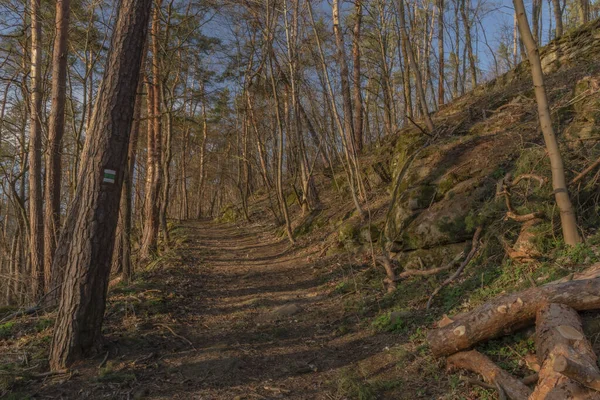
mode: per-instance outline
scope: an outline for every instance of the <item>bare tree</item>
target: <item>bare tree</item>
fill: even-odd
[[[29,142],[29,205],[30,255],[32,282],[32,291],[35,299],[41,298],[44,290],[44,264],[43,249],[44,251],[42,196],[42,125],[41,121],[42,113],[42,59],[41,38],[42,32],[40,12],[40,0],[30,0],[31,30],[31,70],[30,77],[31,83],[30,108],[31,118]]]
[[[361,46],[360,48],[363,6],[362,0],[355,0],[355,19],[353,33],[353,46],[352,50],[353,58],[353,69],[354,89],[353,93],[354,107],[354,141],[356,145],[356,149],[359,154],[362,150],[363,146],[363,108],[361,82]]]
[[[565,243],[571,246],[575,245],[581,241],[577,227],[575,212],[571,203],[567,188],[563,163],[555,133],[552,124],[548,102],[538,48],[535,42],[529,26],[524,6],[523,0],[513,0],[517,16],[518,26],[523,42],[526,47],[531,67],[533,83],[538,107],[539,120],[551,164],[553,189],[558,207],[560,211],[562,230]]]
[[[421,74],[416,61],[406,27],[404,4],[404,0],[399,0],[398,13],[403,46],[405,46],[409,61],[414,74],[415,74],[415,85],[417,92],[419,103],[427,129],[431,132],[434,131],[434,125],[430,115],[426,100],[425,92],[423,88]]]

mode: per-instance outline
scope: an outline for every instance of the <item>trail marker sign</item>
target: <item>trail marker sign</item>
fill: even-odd
[[[106,183],[114,184],[115,182],[116,176],[116,172],[115,170],[105,169],[104,171],[103,182]]]

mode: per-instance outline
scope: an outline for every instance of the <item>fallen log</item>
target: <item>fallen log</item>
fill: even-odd
[[[451,324],[428,331],[427,338],[433,354],[438,357],[451,355],[459,351],[468,349],[477,343],[515,331],[532,323],[539,308],[545,303],[558,303],[567,305],[577,310],[588,310],[600,308],[600,278],[581,280],[574,280],[562,283],[554,283],[499,297],[488,302],[467,313],[456,316]]]
[[[514,400],[526,400],[532,391],[521,381],[499,367],[486,356],[475,350],[468,351],[456,353],[447,359],[447,365],[449,369],[465,369],[476,373],[482,376],[487,383],[498,386],[501,390],[499,390],[500,393],[504,392],[509,399]]]
[[[600,391],[600,375],[598,372],[597,368],[595,368],[580,364],[564,356],[558,356],[553,363],[553,367],[554,371],[558,372],[576,381],[589,388]]]
[[[600,376],[596,363],[596,356],[590,343],[583,332],[581,320],[576,310],[564,304],[548,304],[543,306],[538,310],[536,318],[536,351],[539,359],[542,364],[539,374],[539,382],[529,400],[562,399],[600,399],[600,394],[582,385],[583,381],[589,384],[593,384],[593,378]],[[561,372],[567,371],[578,379],[572,379]]]

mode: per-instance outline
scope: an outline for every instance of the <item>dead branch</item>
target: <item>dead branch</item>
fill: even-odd
[[[383,282],[387,285],[387,291],[391,293],[391,292],[395,291],[397,286],[396,283],[398,279],[396,278],[394,265],[390,259],[385,254],[375,259],[379,264],[383,266],[386,272],[386,277]]]
[[[512,181],[509,186],[512,187],[516,186],[519,183],[523,180],[535,180],[539,183],[539,187],[541,187],[547,182],[547,178],[538,175],[532,174],[521,174]]]
[[[479,238],[482,231],[482,227],[481,226],[477,228],[473,237],[471,249],[469,253],[466,258],[454,274],[447,279],[437,288],[434,291],[430,296],[428,300],[426,308],[430,309],[431,304],[435,296],[439,291],[459,277],[464,269],[470,262],[475,255],[479,247]]]
[[[498,183],[496,196],[504,196],[507,209],[508,210],[504,219],[511,219],[520,222],[524,222],[543,217],[543,213],[539,212],[536,212],[524,215],[518,215],[512,206],[511,199],[511,188],[515,186],[523,180],[535,180],[539,183],[539,187],[542,187],[548,180],[544,177],[533,174],[523,174],[511,181],[511,174],[509,173]]]
[[[465,369],[476,373],[482,376],[487,383],[493,384],[494,389],[500,389],[499,393],[503,392],[512,400],[526,400],[531,393],[531,390],[519,380],[500,368],[487,357],[476,350],[456,353],[447,359],[447,365],[449,369]]]
[[[398,277],[400,279],[405,279],[414,276],[427,276],[434,275],[447,270],[453,267],[464,255],[464,251],[457,255],[454,259],[444,266],[435,268],[420,270],[412,269],[406,270],[399,274]]]
[[[599,158],[580,173],[568,184],[573,185],[575,184],[581,180],[589,173],[595,169],[599,166],[600,166],[600,158]]]
[[[192,342],[188,339],[174,332],[174,331],[172,328],[165,324],[154,324],[157,326],[163,327],[170,331],[171,334],[176,337],[182,340],[188,344],[193,348],[195,349],[195,348]]]
[[[536,219],[542,218],[544,214],[541,212],[534,212],[529,214],[521,215],[516,214],[514,211],[508,211],[505,216],[505,219],[510,219],[519,222],[525,222],[530,221]]]

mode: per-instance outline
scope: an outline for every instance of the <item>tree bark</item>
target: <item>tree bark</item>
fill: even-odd
[[[152,62],[151,60],[152,80],[148,79],[148,140],[146,190],[145,213],[145,223],[140,253],[140,259],[147,260],[156,255],[157,249],[160,220],[160,199],[161,175],[160,170],[161,164],[162,126],[160,82],[160,57],[159,52],[160,8],[163,0],[156,0],[152,19],[151,36]]]
[[[45,292],[47,293],[51,290],[52,274],[52,264],[58,238],[60,225],[61,188],[62,166],[61,147],[65,124],[66,81],[67,75],[67,47],[70,11],[70,0],[56,0],[56,36],[54,44],[52,74],[52,102],[50,110],[48,133],[48,147],[46,167],[44,229],[44,262]]]
[[[552,182],[557,205],[560,211],[562,231],[565,243],[570,246],[574,246],[581,241],[578,231],[575,213],[568,193],[563,163],[555,133],[553,128],[538,49],[530,30],[522,0],[513,0],[515,7],[519,29],[523,42],[526,47],[531,67],[533,82],[538,108],[539,121],[550,160],[552,173]]]
[[[465,44],[468,56],[471,78],[472,90],[477,86],[477,72],[475,58],[473,51],[471,35],[471,30],[468,12],[467,11],[466,4],[467,0],[461,0],[460,7],[461,16],[463,21],[465,40]]]
[[[445,65],[444,34],[444,10],[445,12],[444,0],[438,0],[439,19],[438,20],[438,88],[438,106],[441,107],[445,102],[445,89],[444,85]]]
[[[362,150],[363,146],[363,108],[361,82],[361,50],[360,46],[362,22],[362,0],[355,0],[355,21],[353,33],[353,69],[354,89],[353,93],[354,107],[354,111],[353,115],[354,119],[354,141],[356,145],[356,149],[359,154]]]
[[[57,371],[67,367],[100,343],[102,325],[117,221],[121,187],[124,171],[127,166],[127,153],[137,87],[152,0],[121,0],[103,80],[98,92],[92,120],[83,151],[77,191],[63,229],[53,267],[56,271],[66,267],[65,284],[61,296],[49,358],[51,369]]]
[[[537,311],[544,303],[560,303],[565,304],[579,311],[600,308],[600,278],[581,280],[575,280],[562,283],[554,283],[499,297],[488,302],[467,313],[454,317],[452,323],[429,332],[427,336],[432,352],[436,356],[446,356],[468,348],[482,341],[510,333],[531,323],[535,317]]]
[[[147,50],[144,46],[142,57],[140,74],[136,91],[133,119],[128,147],[127,165],[123,179],[123,187],[120,200],[118,226],[115,241],[115,248],[113,252],[112,271],[119,271],[122,275],[124,282],[129,282],[133,275],[133,269],[131,261],[131,249],[133,197],[133,181],[139,135],[142,103],[142,93],[144,86],[144,71],[145,57]]]
[[[30,0],[31,30],[31,61],[30,84],[31,89],[30,100],[30,112],[29,159],[29,215],[30,255],[32,284],[31,288],[34,300],[38,300],[43,295],[45,279],[44,274],[44,235],[44,229],[42,193],[42,126],[41,122],[42,110],[42,60],[41,37],[40,0]]]
[[[557,358],[571,361],[570,365],[581,365],[587,370],[592,370],[597,377],[600,373],[596,364],[597,358],[591,345],[583,333],[581,320],[577,312],[572,308],[563,304],[555,304],[549,303],[538,309],[536,319],[536,350],[538,359],[541,364],[541,368],[539,372],[539,382],[530,400],[555,399],[577,399],[600,398],[600,394],[585,387],[559,372],[555,371],[555,362]],[[593,393],[596,397],[590,397]]]
[[[357,150],[357,146],[355,142],[353,121],[352,102],[349,81],[349,73],[347,63],[342,30],[339,19],[339,0],[333,0],[332,7],[332,14],[333,28],[336,44],[336,56],[338,64],[340,68],[340,75],[342,96],[342,100],[344,115],[344,128],[348,145],[351,153],[355,156]]]

